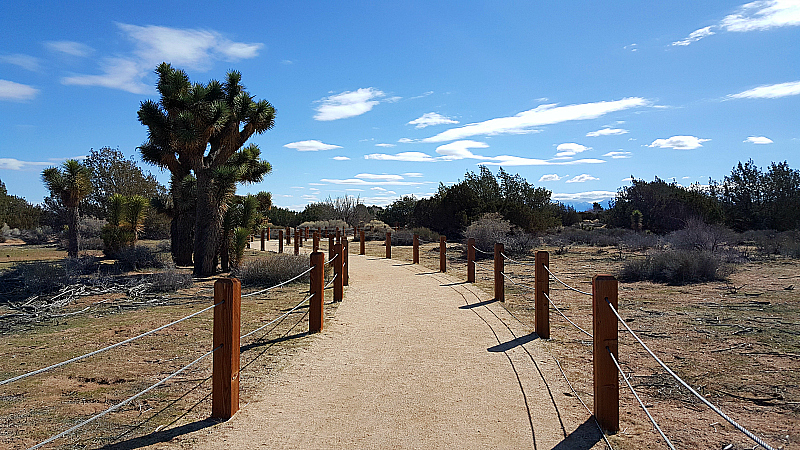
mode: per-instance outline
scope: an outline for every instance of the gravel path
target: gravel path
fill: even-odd
[[[256,401],[244,406],[234,418],[209,430],[193,447],[203,449],[324,448],[393,448],[440,449],[449,448],[580,449],[601,448],[599,433],[586,411],[571,394],[541,341],[488,295],[475,287],[418,265],[372,257],[350,255],[350,284],[334,318],[326,323],[323,333],[315,335],[307,350],[295,357],[290,365],[265,384]]]

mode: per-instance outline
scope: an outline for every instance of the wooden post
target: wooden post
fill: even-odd
[[[309,333],[314,333],[322,331],[324,319],[324,274],[325,256],[323,252],[313,252],[310,256],[310,262],[313,269],[310,274],[310,287],[309,292],[311,296],[309,303]]]
[[[441,237],[440,235],[439,257],[440,272],[446,272],[446,237],[442,235]]]
[[[333,260],[334,276],[335,278],[333,284],[333,302],[341,302],[343,295],[343,265],[342,244],[338,243],[334,245],[335,260]]]
[[[267,231],[266,236],[267,241],[271,240],[271,227],[267,227]]]
[[[386,251],[386,257],[387,259],[391,259],[391,232],[386,232],[386,239],[385,243]]]
[[[312,237],[313,241],[313,252],[315,252],[319,251],[320,236],[318,232],[314,232]]]
[[[265,251],[265,241],[266,229],[262,228],[261,231],[261,251]]]
[[[361,255],[365,255],[365,232],[362,228],[359,233],[360,233],[360,245],[359,254]]]
[[[291,234],[290,227],[287,226],[285,231],[286,243],[287,245],[292,243],[290,241],[291,237]]]
[[[304,235],[304,231],[302,228],[298,228],[296,233],[295,236],[298,243],[298,247],[303,247]]]
[[[328,259],[330,262],[333,258],[335,254],[334,246],[335,244],[333,235],[329,233],[328,236]]]
[[[341,243],[341,240],[342,238],[340,229],[337,225],[336,230],[336,241],[337,243]]]
[[[228,420],[239,410],[240,333],[241,282],[235,278],[225,278],[216,280],[214,287],[214,301],[217,306],[214,310],[213,335],[213,348],[217,349],[213,354],[212,397],[212,418]]]
[[[412,263],[415,264],[419,264],[419,235],[414,233],[413,238],[413,244]]]
[[[299,255],[300,240],[299,233],[300,235],[299,229],[295,228],[294,233],[294,254],[295,256]]]
[[[494,252],[494,288],[495,300],[502,302],[505,302],[504,291],[504,279],[503,275],[504,269],[504,260],[503,256],[504,250],[504,245],[501,243],[495,243]]]
[[[475,238],[469,238],[467,245],[467,280],[470,284],[475,282]]]
[[[618,287],[617,280],[611,275],[595,275],[592,281],[593,323],[593,368],[594,390],[594,415],[601,427],[608,432],[619,432],[619,381],[617,368],[609,354],[609,350],[618,360],[618,318],[608,306],[609,302],[616,310],[618,306]]]
[[[343,257],[344,255],[343,264],[343,286],[349,286],[349,244],[347,238],[343,242]]]
[[[535,257],[535,331],[538,336],[543,339],[550,339],[549,310],[549,302],[546,296],[549,295],[549,274],[546,268],[549,267],[549,253],[546,251],[536,251]]]
[[[279,230],[278,247],[279,247],[278,252],[279,253],[283,253],[284,249],[284,243],[283,238],[284,232],[283,230]]]

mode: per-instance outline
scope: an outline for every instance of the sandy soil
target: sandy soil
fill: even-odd
[[[265,383],[257,401],[246,404],[232,420],[198,432],[182,444],[201,449],[224,448],[521,448],[554,449],[602,447],[600,434],[587,411],[575,400],[539,340],[490,296],[475,287],[422,267],[375,257],[351,255],[350,283],[344,301],[321,334],[315,336],[307,351],[295,357],[290,366]]]

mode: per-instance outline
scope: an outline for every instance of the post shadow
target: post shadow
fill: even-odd
[[[504,352],[516,347],[523,345],[539,338],[535,333],[532,333],[527,335],[521,336],[509,341],[488,348],[487,351],[492,352]]]
[[[555,446],[551,450],[589,450],[602,439],[601,432],[595,422],[593,417],[590,417],[576,429]]]

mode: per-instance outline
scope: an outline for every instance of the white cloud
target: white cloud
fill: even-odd
[[[411,172],[410,173],[406,173],[402,174],[403,176],[411,178],[420,178],[424,176],[425,175],[421,173]]]
[[[605,200],[615,197],[617,193],[612,191],[586,191],[588,192],[572,193],[553,193],[551,196],[552,199],[558,201],[582,201],[593,202]]]
[[[396,161],[415,162],[431,162],[436,161],[439,159],[421,152],[402,152],[394,155],[382,154],[368,154],[364,156],[365,159],[372,160]]]
[[[255,57],[264,44],[234,42],[214,31],[194,29],[183,29],[155,26],[141,26],[117,23],[117,27],[134,44],[132,53],[102,59],[100,64],[103,73],[99,75],[79,75],[63,78],[61,83],[69,85],[102,86],[140,94],[153,92],[152,87],[143,81],[160,62],[166,61],[176,66],[204,71],[209,69],[214,62],[219,60],[231,62]],[[49,47],[65,53],[77,56],[88,56],[88,50],[73,42],[50,42]]]
[[[374,186],[378,185],[383,186],[410,186],[428,184],[428,182],[414,182],[398,180],[367,180],[359,178],[352,178],[348,179],[321,179],[320,181],[324,183],[339,185],[369,186]]]
[[[429,112],[431,113],[426,113],[422,116],[407,123],[410,125],[415,125],[417,129],[425,128],[429,126],[439,125],[446,124],[456,124],[460,122],[434,112]]]
[[[398,181],[403,180],[403,176],[392,174],[375,174],[361,173],[363,174],[358,174],[353,177],[356,178],[367,180],[392,181]]]
[[[416,142],[416,140],[408,138],[401,138],[397,141],[400,143],[412,143]]]
[[[350,160],[350,158],[345,156],[336,156],[331,159],[333,159],[339,161],[343,161]]]
[[[486,157],[475,155],[468,149],[475,148],[487,148],[490,146],[486,143],[469,140],[461,140],[438,146],[435,152],[441,155],[443,160],[456,160],[468,158],[477,159],[485,159]]]
[[[788,26],[800,26],[800,3],[796,0],[760,0],[747,3],[739,7],[735,12],[724,17],[719,23],[699,29],[693,32],[684,40],[673,42],[671,46],[686,46],[706,37],[716,34],[714,30],[733,32],[740,32],[759,31]]]
[[[568,121],[593,119],[608,113],[641,106],[649,104],[644,98],[632,97],[616,101],[608,101],[560,106],[553,104],[542,105],[530,110],[521,112],[511,117],[501,117],[450,129],[431,137],[422,140],[425,142],[440,142],[457,140],[479,135],[518,134],[537,132],[534,127],[559,123]]]
[[[343,147],[331,144],[326,144],[320,141],[316,140],[306,140],[285,144],[283,147],[297,150],[302,152],[313,151],[321,151],[334,149]]]
[[[558,181],[562,179],[564,177],[561,177],[556,174],[543,174],[538,181],[541,182]]]
[[[561,165],[597,164],[605,163],[606,161],[598,159],[583,159],[567,161],[558,161],[537,159],[503,155],[503,156],[494,157],[491,161],[485,161],[478,164],[482,165],[503,166],[538,166]]]
[[[385,143],[379,143],[374,145],[378,147],[383,147],[387,148],[396,147],[396,145],[395,144]]]
[[[315,120],[322,121],[330,121],[357,116],[366,113],[379,103],[378,99],[386,95],[381,91],[371,87],[369,88],[362,88],[355,91],[349,91],[323,98],[316,102],[321,103],[316,109],[317,113],[314,117]]]
[[[698,41],[706,37],[716,34],[715,32],[711,31],[711,25],[697,30],[693,32],[686,38],[680,41],[673,42],[671,45],[674,46],[686,46]]]
[[[46,41],[44,44],[47,49],[57,52],[72,56],[81,57],[89,57],[94,51],[94,49],[84,44],[72,41]]]
[[[625,159],[630,158],[632,153],[631,152],[623,151],[613,151],[607,153],[601,156],[610,157],[614,159]]]
[[[796,95],[800,94],[800,81],[793,82],[789,82],[769,85],[764,85],[748,90],[736,94],[732,94],[727,97],[732,98],[778,98],[788,96]]]
[[[571,157],[577,154],[591,149],[591,147],[587,147],[580,144],[574,143],[562,143],[556,147],[557,152],[555,156],[558,158]]]
[[[629,131],[624,129],[616,128],[604,128],[599,130],[587,133],[586,136],[589,137],[594,137],[612,135],[620,135],[628,133]]]
[[[571,179],[566,181],[566,183],[583,183],[583,182],[599,180],[599,178],[594,177],[588,174],[582,174],[577,176],[576,176]]]
[[[24,161],[13,158],[0,158],[0,169],[13,170],[21,170],[26,169],[32,166],[38,167],[47,166],[51,166],[55,165],[51,162],[40,162]]]
[[[761,144],[770,144],[774,142],[770,139],[766,137],[762,136],[750,136],[744,141],[742,141],[746,143]]]
[[[0,79],[0,100],[20,101],[31,100],[39,93],[39,90],[31,86],[10,81]]]
[[[748,3],[742,6],[733,14],[726,16],[721,22],[720,26],[728,31],[737,32],[744,32],[758,30],[766,30],[772,28],[787,26],[795,26],[800,25],[800,4],[795,0],[769,0],[767,1],[756,1]]]
[[[4,55],[0,56],[0,62],[2,62],[14,65],[30,71],[35,72],[40,69],[40,59],[29,55],[19,54],[11,54],[9,55]]]
[[[666,139],[657,139],[650,144],[649,147],[654,148],[671,148],[681,150],[690,150],[702,147],[702,143],[711,140],[709,139],[701,139],[694,136],[673,136]]]

